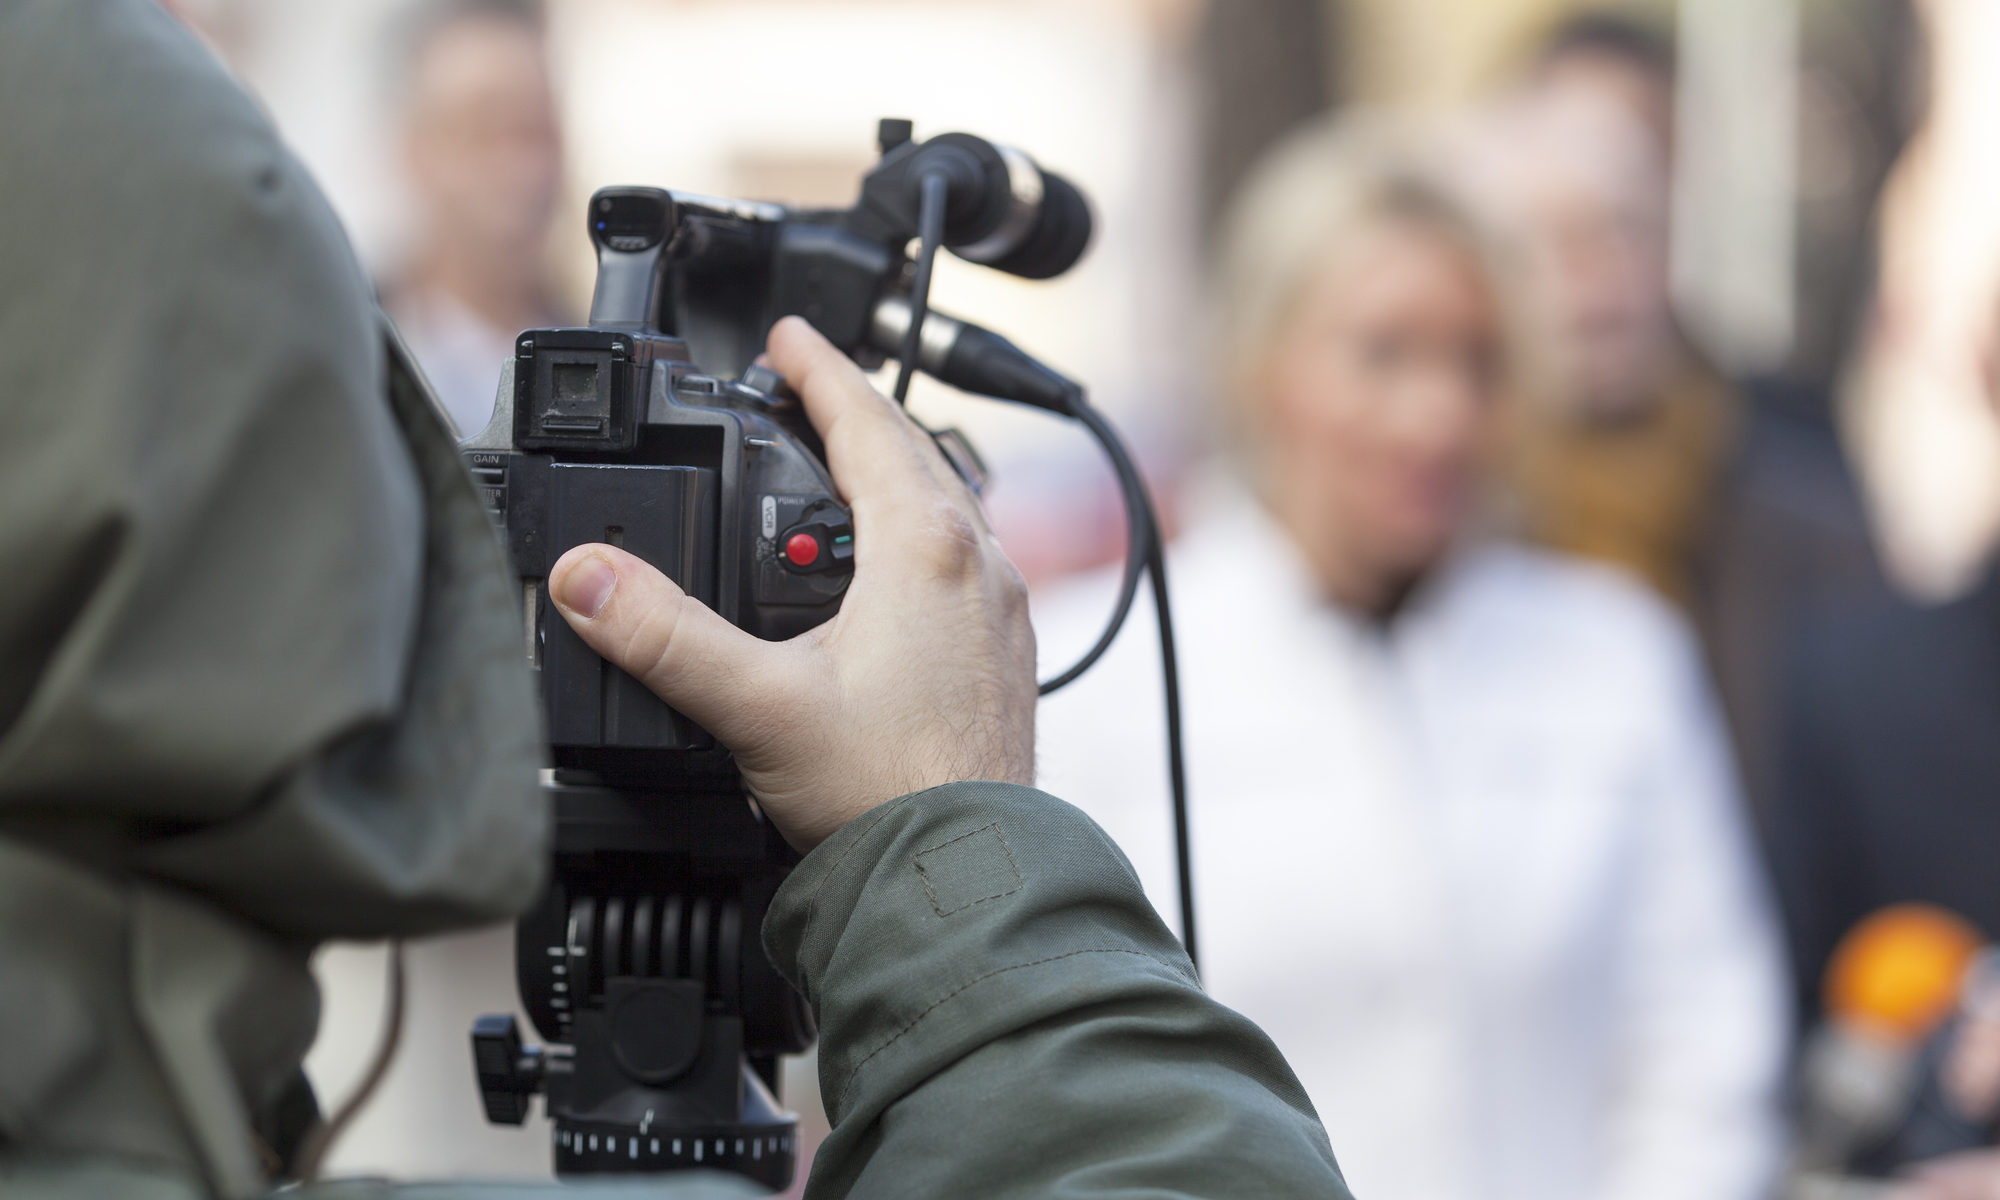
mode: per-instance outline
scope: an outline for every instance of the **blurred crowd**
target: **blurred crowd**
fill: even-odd
[[[2000,295],[1968,284],[1925,306],[1925,217],[1947,209],[1965,115],[1949,105],[1950,36],[1978,0],[1529,5],[1489,76],[1440,99],[1355,83],[1387,6],[1322,0],[1132,4],[1134,34],[1159,40],[1186,137],[1171,220],[1146,226],[1186,259],[1185,286],[1131,377],[1183,381],[1159,412],[1121,401],[1175,521],[1169,566],[1181,642],[1197,903],[1208,989],[1267,1028],[1305,1082],[1357,1194],[1382,1200],[1583,1200],[2000,1197],[2000,966],[1987,949],[2000,921],[2000,580],[1983,566],[1990,520],[1968,519],[1958,566],[1926,569],[1890,487],[1863,469],[1908,381],[1986,381],[1969,426],[2000,421]],[[513,0],[427,0],[385,12],[382,87],[410,228],[380,264],[381,292],[462,434],[482,429],[515,330],[580,317],[559,223],[573,179],[555,54],[570,6]],[[1095,816],[1125,846],[1163,914],[1176,911],[1158,666],[1143,611],[1101,667],[1043,705],[1043,786]],[[541,1141],[481,1130],[463,1066],[463,1021],[507,986],[510,940],[501,932],[427,948],[415,961],[419,1037],[351,1154],[403,1175],[540,1162]],[[1115,501],[1092,461],[1003,436],[995,523],[1035,582],[1044,663],[1059,667],[1097,633],[1113,584],[1101,567],[1123,545]],[[1743,244],[1699,224],[1772,193],[1717,174],[1740,124],[1790,131],[1789,163],[1733,162],[1782,184],[1776,225],[1783,320],[1713,284],[1748,276]],[[372,983],[359,957],[330,966],[329,1069],[365,1037]],[[230,53],[229,6],[181,4]],[[1743,62],[1757,28],[1790,30],[1776,59]],[[806,181],[820,165],[804,159],[757,178]],[[1930,460],[1905,454],[1887,476],[1925,479]],[[472,1161],[436,1157],[442,1143],[479,1146]],[[1976,337],[1924,336],[1955,321]],[[1129,213],[1100,211],[1107,238]]]

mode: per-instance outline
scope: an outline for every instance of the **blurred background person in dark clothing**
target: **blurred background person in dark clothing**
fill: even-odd
[[[391,61],[401,126],[401,157],[416,223],[405,260],[383,289],[385,302],[463,437],[484,429],[492,407],[500,363],[510,356],[514,336],[522,329],[561,324],[548,270],[548,243],[562,184],[564,156],[540,9],[532,0],[433,0],[408,16]]]
[[[1991,563],[1970,593],[1942,605],[1916,603],[1890,591],[1826,601],[1808,616],[1786,684],[1788,727],[1770,836],[1771,858],[1789,933],[1801,1026],[1816,1031],[1806,1050],[1803,1102],[1809,1135],[1833,1116],[1845,1116],[1808,1168],[1916,1172],[1895,1200],[1956,1200],[2000,1195],[2000,1156],[1986,1149],[1999,1129],[1987,1087],[1971,1103],[1953,1095],[1952,1072],[2000,1082],[2000,1069],[1973,1039],[1996,1040],[1993,1004],[1970,1005],[1977,982],[1959,969],[1971,951],[1936,944],[1993,942],[2000,924],[2000,564]],[[1914,912],[1925,922],[1916,935],[1905,931],[1877,989],[1893,998],[1920,993],[1930,1001],[1883,1012],[1853,999],[1856,949],[1882,939],[1881,928],[1909,926]],[[1912,976],[1937,976],[1931,987],[1915,988]],[[1989,362],[1989,387],[2000,370]]]
[[[1859,495],[1825,412],[1801,425],[1769,411],[1777,384],[1735,386],[1685,337],[1677,320],[1670,273],[1675,51],[1667,36],[1636,20],[1591,12],[1555,27],[1518,87],[1505,97],[1485,149],[1504,207],[1527,238],[1531,282],[1552,346],[1550,388],[1522,416],[1513,446],[1512,479],[1526,533],[1544,544],[1626,568],[1684,609],[1704,635],[1752,808],[1765,809],[1776,729],[1774,680],[1783,659],[1787,617],[1811,594],[1871,576],[1873,561]]]
[[[1792,719],[1774,822],[1773,859],[1792,933],[1800,1007],[1806,1016],[1819,1016],[1819,985],[1836,944],[1865,915],[1893,903],[1931,903],[1961,915],[1990,937],[2000,930],[2000,622],[2000,575],[1990,570],[1974,593],[1944,606],[1920,606],[1888,595],[1831,606],[1806,627],[1789,685]]]

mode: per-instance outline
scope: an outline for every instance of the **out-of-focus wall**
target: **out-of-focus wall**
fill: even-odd
[[[1576,0],[1346,0],[1348,68],[1353,98],[1364,102],[1410,104],[1434,109],[1464,103],[1492,86],[1516,60],[1535,35],[1567,13],[1588,7],[1623,7],[1658,13],[1664,6],[1659,3],[1592,4]]]
[[[1374,104],[1414,104],[1428,108],[1445,108],[1468,101],[1490,85],[1534,33],[1582,4],[1576,0],[1459,0],[1347,0],[1345,17],[1348,24],[1348,72],[1354,98]]]
[[[1795,338],[1797,113],[1799,16],[1796,0],[1684,0],[1679,6],[1673,261],[1674,294],[1683,323],[1707,353],[1733,374],[1773,372],[1783,367]]]

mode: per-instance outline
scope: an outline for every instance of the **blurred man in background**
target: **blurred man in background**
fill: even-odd
[[[415,220],[406,266],[383,288],[387,305],[463,437],[483,429],[490,414],[499,371],[519,330],[561,324],[548,274],[546,246],[562,180],[564,155],[539,6],[531,0],[434,0],[415,9],[393,50],[392,78],[401,124],[401,152]]]
[[[1527,534],[1545,544],[1627,568],[1689,613],[1702,634],[1728,717],[1748,799],[1760,815],[1767,809],[1777,731],[1776,682],[1787,647],[1787,618],[1811,595],[1873,576],[1873,559],[1859,496],[1823,407],[1800,404],[1793,388],[1766,381],[1738,390],[1707,362],[1680,332],[1670,291],[1670,252],[1675,54],[1666,36],[1627,19],[1592,13],[1558,26],[1485,137],[1481,154],[1506,218],[1524,238],[1538,321],[1551,336],[1541,401],[1524,411],[1513,447],[1513,481]]]
[[[1691,596],[1693,561],[1708,512],[1710,485],[1726,448],[1731,401],[1721,382],[1690,353],[1675,328],[1668,286],[1669,168],[1665,146],[1620,92],[1591,77],[1562,75],[1537,82],[1507,104],[1491,143],[1505,217],[1523,243],[1536,322],[1549,334],[1547,375],[1537,403],[1523,414],[1516,480],[1530,532],[1551,546],[1625,567],[1683,606]]]
[[[1676,58],[1672,41],[1657,29],[1632,18],[1599,11],[1586,11],[1561,22],[1545,36],[1525,75],[1531,87],[1549,95],[1572,95],[1624,106],[1671,158],[1675,137]]]

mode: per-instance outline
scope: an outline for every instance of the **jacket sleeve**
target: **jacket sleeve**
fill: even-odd
[[[1612,1200],[1653,1200],[1697,1196],[1726,1200],[1754,1200],[1769,1193],[1782,1152],[1779,1085],[1788,1042],[1782,950],[1765,882],[1761,875],[1715,706],[1691,644],[1662,682],[1659,723],[1633,814],[1636,824],[1623,927],[1606,1177],[1598,1194]]]
[[[771,959],[810,1000],[821,1024],[821,1088],[833,1129],[813,1166],[808,1197],[1049,1196],[1348,1196],[1324,1133],[1300,1085],[1269,1039],[1250,1021],[1207,998],[1116,846],[1081,812],[1036,790],[998,783],[966,783],[906,796],[852,822],[809,855],[779,893],[764,928]]]

